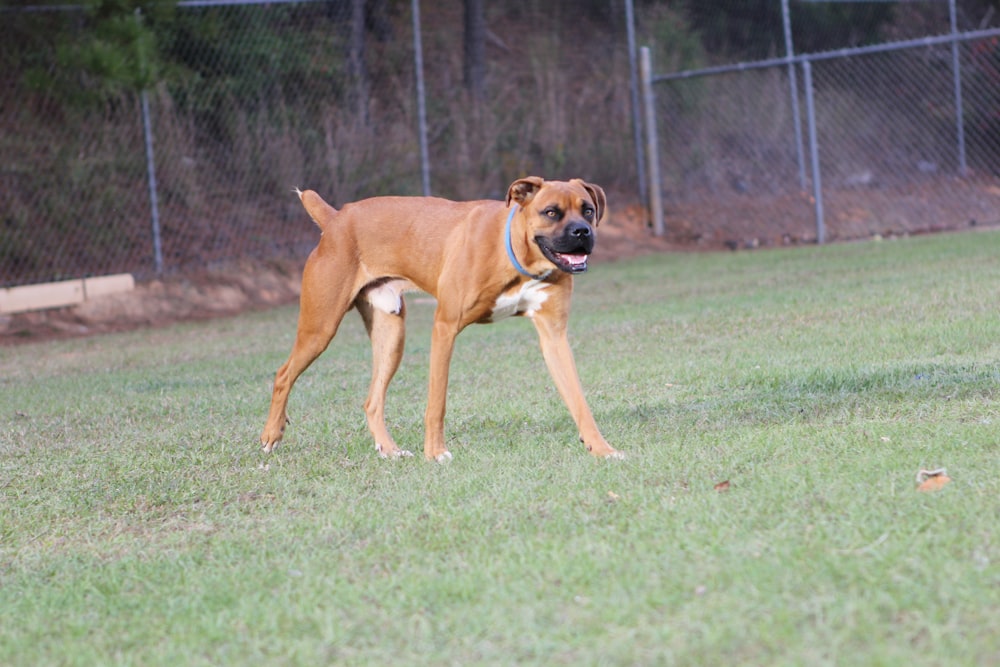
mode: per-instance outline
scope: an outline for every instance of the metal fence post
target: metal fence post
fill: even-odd
[[[430,175],[430,165],[428,151],[425,83],[424,85],[423,64],[419,0],[412,0],[413,39],[414,49],[414,61],[416,80],[416,89],[418,113],[418,133],[420,153],[422,192],[424,196],[430,196],[431,192]]]
[[[951,42],[953,79],[956,114],[956,120],[958,151],[959,175],[964,177],[967,173],[966,152],[964,133],[964,118],[960,60],[958,42],[956,38]],[[952,37],[957,37],[957,23],[956,0],[949,0],[950,28]]]
[[[647,201],[647,188],[642,140],[642,114],[639,99],[639,91],[636,56],[634,5],[633,0],[625,0],[627,44],[629,63],[629,74],[630,96],[632,111],[633,134],[635,149],[639,199],[643,202]]]
[[[156,274],[160,276],[163,272],[162,242],[158,206],[158,197],[153,144],[153,138],[147,92],[144,88],[140,93],[141,109],[142,113],[147,169],[147,179],[150,199],[153,245],[154,265]]]
[[[655,116],[655,100],[652,85],[652,70],[650,49],[643,46],[640,50],[640,74],[641,78],[645,111],[646,137],[647,141],[646,148],[649,171],[649,185],[650,205],[654,234],[661,237],[665,232],[659,167],[657,130]]]
[[[789,80],[796,153],[799,172],[800,188],[805,191],[806,183],[805,163],[802,140],[802,131],[798,97],[796,69],[793,62],[789,62],[787,69]],[[789,5],[789,0],[782,0],[783,27],[787,58],[793,58],[794,54]]]
[[[825,225],[823,213],[822,189],[817,137],[811,64],[809,60],[803,60],[804,82],[806,97],[807,117],[813,184],[813,193],[815,205],[816,230],[817,234],[817,243],[822,245],[825,241]]]

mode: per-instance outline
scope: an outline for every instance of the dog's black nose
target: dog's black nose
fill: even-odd
[[[591,227],[584,223],[571,223],[568,227],[567,231],[569,235],[581,239],[590,237],[592,233]]]

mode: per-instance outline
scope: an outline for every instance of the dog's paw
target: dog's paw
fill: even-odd
[[[283,436],[287,424],[290,422],[286,413],[284,417],[280,422],[278,426],[273,426],[271,420],[268,421],[259,439],[264,453],[270,453],[277,447]]]
[[[413,453],[407,450],[403,450],[398,448],[390,449],[386,449],[379,443],[375,443],[376,450],[379,456],[384,459],[391,459],[393,460],[401,458],[413,457]]]
[[[624,452],[616,450],[607,443],[602,443],[596,446],[587,445],[581,437],[581,442],[584,442],[587,450],[591,455],[600,460],[610,460],[621,461],[627,458]]]
[[[450,451],[446,450],[435,457],[435,461],[440,464],[445,464],[451,461],[453,457]]]

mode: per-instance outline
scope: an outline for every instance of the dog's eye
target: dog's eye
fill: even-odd
[[[585,207],[582,211],[583,216],[588,220],[592,219],[595,213],[594,209],[589,207]]]
[[[561,219],[562,215],[561,211],[556,208],[548,208],[543,211],[543,214],[547,217],[552,220],[557,220]]]

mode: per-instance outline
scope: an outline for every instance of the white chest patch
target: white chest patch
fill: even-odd
[[[544,290],[549,287],[549,283],[537,280],[532,280],[522,284],[519,289],[503,294],[498,298],[492,310],[490,321],[495,322],[504,318],[523,314],[528,317],[533,317],[534,313],[539,310],[548,297]]]

